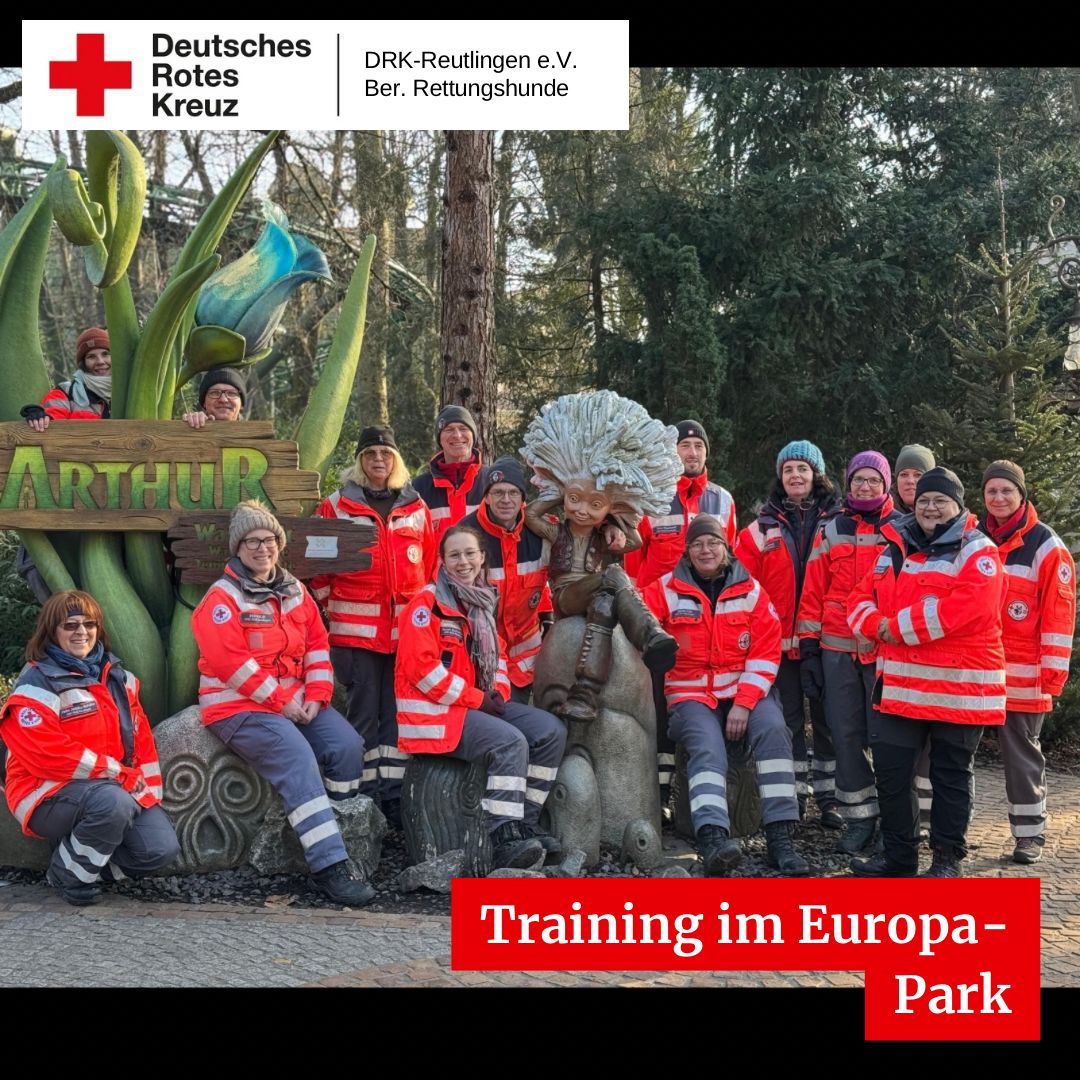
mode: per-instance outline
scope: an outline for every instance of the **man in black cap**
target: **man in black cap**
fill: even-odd
[[[554,620],[547,580],[549,548],[540,537],[524,526],[523,508],[526,486],[524,469],[514,457],[506,456],[495,461],[484,473],[484,500],[476,511],[463,519],[462,525],[474,527],[484,538],[487,552],[486,567],[488,582],[496,587],[499,594],[497,617],[498,632],[506,643],[512,700],[527,704],[530,696],[536,656],[540,650],[544,625]]]
[[[483,496],[482,462],[475,445],[477,431],[474,417],[463,405],[448,405],[441,410],[436,420],[435,436],[439,451],[430,461],[428,471],[414,478],[414,488],[430,509],[437,542],[443,531],[477,509]]]
[[[246,400],[246,384],[243,374],[235,368],[221,367],[208,370],[200,382],[198,400],[198,410],[184,414],[183,421],[196,430],[204,428],[209,421],[234,421],[239,419]]]

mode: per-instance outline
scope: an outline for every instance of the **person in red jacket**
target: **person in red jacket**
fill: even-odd
[[[562,845],[538,826],[540,814],[555,779],[566,743],[566,728],[560,720],[548,712],[511,700],[505,652],[496,627],[497,592],[483,582],[485,547],[482,535],[470,528],[453,525],[443,532],[440,548],[442,563],[435,583],[425,586],[401,615],[395,685],[399,715],[399,749],[409,753],[447,754],[468,762],[483,762],[488,775],[482,805],[492,842],[494,867],[531,867],[560,853]]]
[[[35,431],[46,431],[51,420],[96,420],[109,418],[112,386],[112,362],[108,332],[103,328],[91,327],[80,334],[76,343],[77,370],[71,379],[60,383],[46,394],[40,405],[27,405],[22,408],[21,414]]]
[[[483,490],[482,464],[479,452],[475,448],[477,431],[475,421],[468,409],[459,405],[448,405],[440,411],[436,420],[435,436],[439,450],[429,463],[428,471],[414,478],[413,486],[430,509],[436,540],[447,527],[460,523],[463,518],[477,509],[481,501]]]
[[[754,522],[739,533],[734,554],[768,593],[780,617],[782,658],[776,686],[792,736],[800,816],[806,811],[809,771],[805,733],[804,693],[801,680],[799,642],[795,627],[806,567],[818,528],[840,510],[833,483],[825,476],[825,463],[819,448],[804,439],[787,444],[778,454],[775,479],[766,501]],[[835,795],[835,755],[821,700],[809,701],[813,736],[813,790],[823,826],[839,829],[844,825]]]
[[[932,867],[923,877],[960,877],[973,796],[973,760],[984,726],[1004,724],[1006,697],[1005,657],[1002,645],[1001,608],[1005,577],[995,543],[976,528],[976,518],[963,507],[964,489],[954,472],[936,466],[918,480],[914,514],[881,527],[887,545],[872,570],[851,594],[848,603],[848,623],[857,638],[878,643],[878,677],[869,734],[880,809],[883,851],[868,858],[853,858],[850,870],[859,877],[914,876],[918,870],[918,807],[913,786],[917,757],[929,739],[930,771],[934,794],[931,816]]]
[[[368,569],[317,577],[311,581],[312,592],[329,614],[331,658],[336,676],[347,692],[347,717],[367,746],[361,791],[379,796],[384,813],[394,826],[400,826],[400,789],[405,760],[397,747],[394,667],[397,644],[397,617],[411,598],[435,575],[436,549],[430,512],[411,485],[391,427],[371,426],[361,431],[354,465],[342,474],[342,486],[316,508],[316,516],[345,518],[374,525],[378,534]]]
[[[810,867],[793,846],[792,825],[798,817],[791,738],[772,686],[780,663],[780,622],[766,592],[730,554],[723,522],[703,513],[687,528],[685,554],[673,569],[645,589],[644,600],[663,626],[679,643],[675,666],[664,675],[671,737],[685,746],[688,754],[687,778],[693,824],[707,875],[734,868],[741,859],[741,847],[731,836],[726,790],[728,741],[737,744],[747,740],[755,758],[770,863],[788,875],[806,875]]]
[[[364,758],[364,740],[329,703],[334,685],[326,631],[317,606],[305,587],[277,563],[287,541],[282,526],[263,504],[248,500],[237,505],[230,515],[228,539],[231,556],[220,579],[210,588],[192,615],[192,630],[199,649],[199,704],[203,724],[279,792],[289,823],[297,833],[315,885],[335,902],[357,906],[370,902],[377,895],[371,886],[352,877],[345,845],[331,804],[357,795]]]
[[[1015,841],[1013,862],[1031,865],[1041,859],[1046,821],[1045,759],[1038,739],[1045,719],[1068,677],[1076,613],[1075,564],[1067,548],[1053,530],[1040,520],[1028,496],[1024,471],[1012,461],[997,460],[983,474],[983,498],[988,512],[978,525],[997,546],[1004,563],[1005,579],[1002,626],[1006,666],[1006,721],[998,736],[1004,762],[1009,821]]]
[[[511,700],[527,704],[530,698],[536,659],[541,647],[544,629],[554,618],[550,593],[547,582],[550,546],[525,526],[523,509],[526,486],[524,470],[516,458],[505,456],[495,461],[485,472],[483,501],[477,511],[463,519],[461,525],[474,529],[484,537],[486,553],[486,579],[499,593],[497,616],[498,631],[507,648],[509,678],[511,683]]]
[[[822,700],[836,756],[836,797],[846,826],[836,849],[854,855],[873,841],[879,811],[867,735],[875,677],[875,644],[856,640],[846,621],[848,595],[874,566],[885,542],[880,533],[881,526],[899,516],[888,493],[891,478],[888,460],[877,451],[867,450],[854,455],[846,467],[847,490],[841,514],[831,517],[817,535],[806,568],[796,627],[801,655],[800,673],[804,692],[812,700]]]
[[[8,750],[5,791],[8,806],[26,835],[48,838],[53,848],[46,878],[70,904],[81,906],[99,902],[101,876],[114,880],[147,874],[170,864],[180,852],[174,829],[161,807],[162,775],[150,726],[139,700],[138,681],[109,650],[101,609],[90,594],[73,590],[52,595],[44,604],[26,649],[27,662],[0,713],[0,735]]]

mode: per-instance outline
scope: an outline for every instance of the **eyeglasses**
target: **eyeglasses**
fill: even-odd
[[[278,547],[278,541],[276,537],[272,536],[270,537],[251,537],[242,539],[242,543],[246,549],[253,552],[258,550],[263,547],[270,549]]]
[[[478,549],[469,550],[449,553],[446,557],[446,561],[451,561],[463,559],[470,560],[480,556],[482,552]]]
[[[719,538],[713,537],[708,537],[693,541],[688,547],[688,550],[696,553],[705,550],[714,550],[725,546],[724,541]]]
[[[883,480],[876,478],[865,478],[855,477],[850,480],[851,487],[864,488],[879,488],[884,486]]]
[[[944,510],[952,500],[948,498],[938,498],[930,499],[923,497],[919,497],[915,503],[915,508],[921,510],[931,509],[936,510]]]
[[[207,399],[236,401],[241,399],[240,393],[236,391],[226,390],[209,390],[205,396]]]
[[[1002,498],[1008,498],[1019,494],[1019,489],[1012,486],[998,488],[986,488],[984,494],[987,499]]]
[[[81,628],[90,633],[96,632],[98,625],[97,621],[90,620],[85,621],[66,621],[60,625],[60,629],[67,633],[75,633]]]

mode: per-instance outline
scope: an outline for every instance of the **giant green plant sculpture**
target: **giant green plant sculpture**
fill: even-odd
[[[175,394],[188,379],[218,363],[249,364],[261,358],[292,290],[305,281],[330,278],[324,257],[310,242],[290,234],[284,215],[268,207],[268,225],[251,253],[223,268],[215,251],[232,216],[280,132],[271,133],[260,142],[210,204],[189,237],[154,308],[140,328],[126,271],[141,229],[146,190],[144,162],[134,144],[121,132],[91,132],[86,136],[87,181],[60,159],[45,181],[0,234],[0,420],[18,420],[20,406],[40,399],[51,385],[40,346],[39,301],[53,219],[66,240],[81,249],[88,278],[101,291],[113,358],[112,417],[147,420],[172,418]],[[160,533],[51,534],[23,529],[19,535],[52,590],[83,587],[99,599],[113,646],[142,681],[144,703],[154,721],[195,700],[197,655],[190,629],[190,609],[205,589],[184,584],[175,596],[163,559]],[[339,436],[362,344],[368,280],[375,243],[373,235],[366,240],[342,307],[328,360],[296,433],[303,468],[322,468]]]

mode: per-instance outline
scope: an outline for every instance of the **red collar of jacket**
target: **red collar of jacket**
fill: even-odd
[[[703,470],[699,475],[692,477],[684,475],[677,481],[677,493],[685,506],[691,500],[698,499],[704,491],[708,481],[707,470]]]
[[[442,479],[448,481],[455,489],[460,488],[465,481],[474,477],[480,466],[480,458],[478,450],[474,450],[468,461],[451,463],[445,461],[445,453],[441,451],[430,460],[429,468],[434,480]]]
[[[519,511],[517,522],[513,529],[508,529],[490,516],[486,501],[482,501],[477,510],[477,519],[481,526],[490,534],[500,539],[507,538],[513,539],[516,543],[520,537],[524,523],[524,513]]]
[[[1031,502],[1026,499],[1019,509],[1005,522],[999,525],[994,517],[988,513],[984,519],[979,523],[979,526],[1000,548],[1013,539],[1017,544],[1027,531],[1038,522],[1038,516]]]

